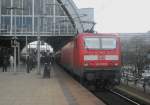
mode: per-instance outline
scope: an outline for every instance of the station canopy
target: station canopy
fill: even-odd
[[[82,9],[78,9],[73,1],[74,0],[0,0],[0,36],[14,36],[14,34],[17,36],[36,36],[39,34],[42,36],[73,36],[78,32],[83,32],[86,30],[90,30],[94,23],[94,13],[93,15],[94,10],[92,8]]]

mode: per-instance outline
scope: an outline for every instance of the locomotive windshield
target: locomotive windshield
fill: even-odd
[[[92,49],[112,49],[116,48],[116,39],[114,38],[87,38],[83,39],[85,40],[84,44],[85,42],[85,48]]]
[[[99,38],[85,38],[85,48],[94,49],[99,49],[100,47],[100,42]]]
[[[112,49],[116,48],[116,39],[112,38],[101,38],[102,48],[103,49]]]

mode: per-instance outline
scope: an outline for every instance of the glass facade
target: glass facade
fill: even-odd
[[[52,36],[54,35],[59,36],[63,35],[62,36],[74,35],[75,34],[75,30],[72,25],[64,11],[60,5],[57,1],[58,0],[0,0],[0,23],[1,35],[12,35],[16,33],[16,35],[20,35],[20,36],[24,34],[31,35],[37,35],[40,30],[41,37],[42,36]],[[40,19],[40,28],[39,25],[39,17]]]

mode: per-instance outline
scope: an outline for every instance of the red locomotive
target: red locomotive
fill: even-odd
[[[117,34],[101,34],[85,33],[81,33],[79,34],[78,34],[76,38],[75,38],[64,46],[59,53],[60,59],[60,64],[72,73],[79,77],[80,77],[81,82],[84,83],[85,81],[93,84],[93,83],[97,85],[108,85],[112,84],[118,79],[120,75],[121,57],[121,49],[120,40]]]

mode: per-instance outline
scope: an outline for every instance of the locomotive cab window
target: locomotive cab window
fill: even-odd
[[[100,42],[99,38],[85,38],[85,43],[84,41],[85,48],[92,49],[99,49],[100,47]]]
[[[112,38],[102,38],[101,41],[102,45],[102,49],[112,49],[116,48],[116,39]]]
[[[116,48],[116,39],[112,38],[94,38],[88,37],[90,38],[85,38],[84,41],[84,45],[86,49],[112,49]]]

